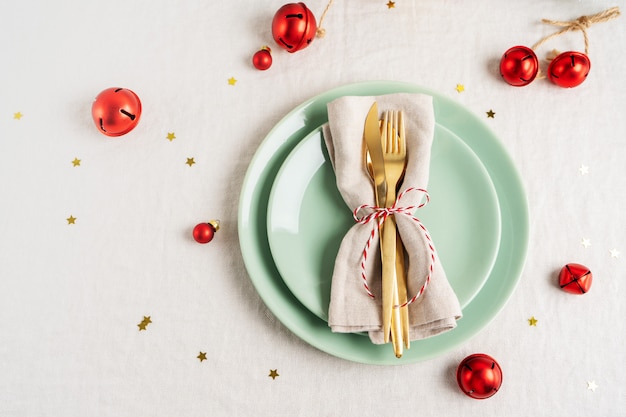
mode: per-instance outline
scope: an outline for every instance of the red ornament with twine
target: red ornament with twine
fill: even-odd
[[[200,223],[195,226],[192,233],[194,240],[200,244],[204,244],[208,243],[213,240],[215,234],[219,229],[220,220],[212,220],[205,223]]]
[[[326,15],[334,0],[330,0],[326,6],[319,20],[319,25],[310,9],[303,2],[285,4],[275,13],[272,23],[272,34],[275,41],[280,47],[286,50],[290,53],[294,53],[307,47],[313,41],[315,36],[320,37],[325,37],[325,29],[322,28],[322,23]]]
[[[506,82],[513,86],[524,86],[530,84],[536,77],[539,67],[539,62],[533,50],[525,46],[515,46],[506,51],[503,56],[500,63],[500,74]]]
[[[560,54],[552,60],[548,68],[548,78],[557,85],[564,88],[570,88],[578,86],[586,79],[591,67],[591,63],[587,55],[579,52],[569,51]]]
[[[140,99],[133,91],[123,88],[109,88],[104,90],[97,96],[92,105],[92,117],[96,126],[100,132],[108,136],[115,137],[124,135],[134,129],[138,123],[141,115],[142,108]]]
[[[589,42],[587,30],[592,24],[605,22],[621,15],[619,7],[613,7],[602,12],[588,16],[583,16],[571,21],[556,21],[543,18],[541,22],[561,27],[562,29],[540,40],[531,48],[521,46],[513,47],[503,54],[500,63],[500,71],[504,80],[512,86],[523,86],[529,84],[535,78],[546,78],[541,73],[539,65],[535,64],[536,58],[534,51],[547,41],[570,31],[581,31],[584,38],[585,52],[567,51],[552,57],[549,64],[547,77],[555,84],[564,88],[571,88],[582,84],[586,79],[591,67],[589,56]]]
[[[462,360],[457,369],[457,383],[461,390],[467,395],[475,399],[485,399],[490,397],[497,393],[502,383],[502,371],[498,363],[490,356],[482,353],[478,353],[469,356]]]
[[[307,47],[313,40],[317,30],[317,23],[315,17],[305,4],[301,2],[299,3],[291,3],[283,5],[275,14],[272,23],[272,31],[273,37],[277,44],[286,50],[291,53],[296,52]]]
[[[559,274],[559,285],[562,290],[569,293],[581,295],[589,291],[593,278],[591,271],[586,266],[575,263],[569,263],[562,268]]]

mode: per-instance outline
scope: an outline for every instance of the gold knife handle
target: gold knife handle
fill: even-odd
[[[405,268],[404,253],[404,247],[399,233],[397,231],[396,242],[396,273],[398,288],[398,303],[395,305],[403,305],[408,301],[407,286],[407,280]],[[410,341],[408,305],[399,308],[402,332],[402,337],[404,341],[404,345],[408,350],[410,347]]]

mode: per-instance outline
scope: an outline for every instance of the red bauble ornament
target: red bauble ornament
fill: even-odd
[[[584,265],[573,263],[569,263],[562,268],[559,274],[559,286],[565,291],[574,294],[585,294],[589,289],[592,283],[593,277],[591,271]]]
[[[291,53],[298,51],[307,47],[314,39],[317,29],[317,25],[316,20],[313,14],[303,2],[291,3],[283,5],[275,14],[272,23],[272,31],[273,37],[277,44]]]
[[[514,46],[506,51],[503,55],[500,62],[500,73],[503,79],[509,84],[513,86],[525,86],[532,82],[535,78],[539,69],[539,62],[533,50],[525,46]]]
[[[561,87],[568,88],[576,87],[584,82],[590,70],[591,64],[587,55],[581,52],[570,51],[562,53],[553,59],[549,65],[548,70],[548,78],[554,83]]]
[[[209,243],[213,239],[215,234],[219,229],[219,220],[212,220],[206,223],[200,223],[195,226],[193,230],[193,237],[196,242],[203,244]]]
[[[138,123],[141,115],[142,107],[139,97],[131,90],[123,88],[109,88],[102,91],[96,98],[92,105],[92,115],[94,122],[99,130],[105,135],[114,137],[123,135],[131,131]]]
[[[264,46],[261,50],[258,51],[253,55],[252,62],[255,68],[259,70],[267,70],[272,65],[272,61],[271,50],[268,46]]]
[[[462,360],[457,369],[457,382],[461,390],[467,395],[476,399],[485,399],[494,395],[499,389],[502,383],[502,371],[498,363],[491,357],[485,354],[479,353],[468,356]]]

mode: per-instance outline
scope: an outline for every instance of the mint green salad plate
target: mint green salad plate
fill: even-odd
[[[287,157],[275,179],[270,196],[267,218],[269,243],[272,255],[279,272],[287,286],[303,305],[320,318],[327,320],[334,261],[342,238],[349,228],[355,225],[351,210],[345,204],[336,186],[336,181],[320,127],[301,141]],[[498,252],[500,237],[500,212],[495,189],[487,172],[480,160],[463,141],[444,127],[436,125],[432,147],[428,190],[431,202],[414,213],[428,229],[450,282],[462,307],[466,306],[480,290],[488,278]],[[354,279],[360,286],[361,278],[358,274]],[[355,227],[373,227],[360,225]]]
[[[522,273],[528,247],[529,225],[527,200],[521,179],[504,146],[483,122],[459,104],[433,91],[409,83],[382,81],[373,81],[346,85],[321,94],[306,101],[287,114],[268,134],[259,147],[246,172],[239,200],[238,225],[239,238],[244,262],[252,283],[269,309],[287,328],[310,345],[333,356],[365,364],[398,365],[418,362],[434,358],[459,347],[487,326],[504,306],[513,293]],[[500,239],[495,261],[487,279],[478,292],[463,309],[463,317],[456,328],[446,333],[427,339],[413,342],[400,359],[396,358],[390,346],[372,344],[368,338],[361,335],[332,333],[326,322],[303,305],[287,286],[279,272],[271,253],[267,225],[270,194],[277,175],[286,158],[299,143],[327,121],[326,104],[339,97],[349,95],[383,95],[397,92],[423,93],[433,96],[436,125],[447,130],[464,142],[478,158],[488,173],[496,193],[500,212]],[[337,239],[341,239],[342,234],[337,231]]]

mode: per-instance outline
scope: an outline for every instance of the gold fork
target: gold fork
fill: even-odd
[[[407,320],[403,320],[400,309],[393,307],[400,304],[399,292],[403,292],[406,299],[406,285],[403,279],[398,280],[396,267],[397,249],[397,236],[395,218],[391,215],[387,220],[383,232],[383,275],[382,282],[383,328],[389,323],[394,351],[397,357],[402,357],[402,342],[403,338],[408,348],[408,314],[404,314]],[[404,173],[406,164],[406,150],[404,124],[402,112],[393,111],[384,113],[381,137],[386,180],[387,184],[387,194],[385,202],[385,207],[391,207],[395,203],[397,186]],[[405,286],[403,291],[399,289],[399,280]],[[388,341],[389,335],[385,332],[385,341]],[[406,327],[406,332],[402,330]]]
[[[404,251],[404,247],[399,233],[397,233],[396,240],[396,272],[398,287],[399,305],[403,305],[400,310],[402,332],[405,348],[410,349],[409,318],[408,305],[405,305],[408,299],[407,288],[407,279],[405,270]],[[406,169],[406,136],[405,125],[402,111],[400,111],[398,116],[399,122],[398,132],[399,138],[399,142],[404,149],[405,158],[405,162],[402,174],[399,181],[403,180]]]

